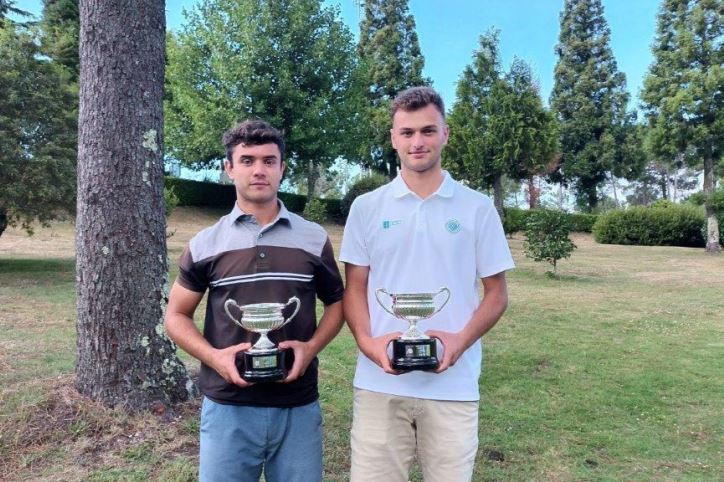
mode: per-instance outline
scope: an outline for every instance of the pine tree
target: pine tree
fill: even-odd
[[[363,159],[369,159],[368,166],[394,178],[398,169],[398,160],[390,141],[389,128],[390,128],[389,111],[392,100],[403,90],[410,87],[430,84],[430,80],[423,77],[424,58],[421,52],[415,28],[415,18],[409,13],[407,0],[367,0],[364,4],[365,17],[360,26],[359,52],[364,76],[363,87],[366,97],[366,104],[362,112],[367,130],[360,154]]]
[[[17,2],[13,0],[0,0],[0,28],[2,28],[8,24],[15,24],[19,23],[8,18],[10,14],[20,17],[29,17],[32,15],[30,13],[15,6]]]
[[[75,210],[75,180],[76,152],[75,119],[72,108],[73,98],[67,87],[69,81],[66,72],[42,56],[38,48],[38,36],[35,29],[10,22],[0,25],[0,57],[3,63],[0,73],[0,172],[0,236],[7,225],[20,225],[30,233],[35,221],[42,224]]]
[[[457,87],[457,100],[448,119],[450,130],[449,144],[444,153],[444,166],[457,177],[464,179],[474,189],[493,189],[495,205],[502,219],[503,216],[503,176],[518,182],[530,179],[535,175],[544,172],[552,160],[556,146],[556,133],[552,116],[543,106],[529,66],[521,60],[515,58],[507,75],[501,71],[498,49],[498,31],[492,30],[481,37],[471,65],[466,67]]]
[[[43,14],[40,24],[42,31],[41,47],[44,54],[60,65],[64,66],[67,70],[73,83],[77,83],[79,72],[79,33],[80,25],[78,0],[44,0]]]
[[[594,210],[598,201],[598,189],[605,181],[609,172],[614,170],[628,172],[623,166],[630,161],[617,150],[625,142],[627,117],[626,110],[628,95],[625,89],[625,76],[618,69],[609,45],[610,31],[604,16],[601,0],[566,0],[560,19],[561,23],[559,41],[555,51],[559,58],[554,71],[555,81],[550,103],[559,123],[562,155],[559,170],[550,178],[574,185],[579,206],[585,210]]]
[[[321,0],[203,0],[187,16],[187,23],[178,34],[167,36],[168,62],[166,82],[166,129],[170,155],[190,165],[200,163],[207,166],[223,157],[224,153],[220,142],[221,134],[236,123],[250,117],[261,117],[285,132],[287,177],[299,181],[306,179],[308,196],[313,196],[320,165],[328,168],[339,155],[350,158],[355,149],[359,120],[352,98],[357,91],[353,83],[356,70],[352,34],[339,18],[339,10],[323,7]]]
[[[724,45],[721,40],[724,33],[724,4],[716,0],[664,0],[658,16],[656,40],[653,47],[654,61],[644,82],[642,97],[650,127],[648,141],[651,150],[663,158],[673,160],[680,156],[691,166],[704,167],[704,195],[707,200],[714,191],[716,170],[723,168],[722,151],[724,144],[724,60]],[[707,222],[707,236],[706,251],[719,252],[721,248],[716,213],[710,202],[705,202]]]

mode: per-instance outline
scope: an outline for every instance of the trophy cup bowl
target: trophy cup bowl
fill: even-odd
[[[392,341],[393,347],[393,356],[391,362],[393,368],[401,371],[420,370],[435,370],[439,365],[436,350],[436,341],[419,330],[416,324],[421,320],[431,317],[443,308],[450,298],[450,292],[448,288],[444,287],[435,293],[390,293],[381,288],[377,289],[375,294],[378,302],[384,310],[397,318],[405,320],[409,323],[409,327],[400,337]],[[434,299],[443,292],[447,292],[447,297],[439,308],[435,307]],[[391,310],[387,308],[380,298],[380,293],[387,294],[392,300]]]
[[[287,374],[285,363],[285,351],[279,349],[267,336],[269,332],[280,328],[290,322],[298,312],[300,307],[300,300],[296,297],[291,297],[286,304],[282,303],[258,303],[239,306],[233,299],[228,299],[223,306],[227,314],[236,324],[249,331],[260,334],[259,340],[248,350],[242,352],[243,360],[243,369],[241,375],[244,380],[251,382],[268,382],[284,379]],[[290,317],[285,320],[282,312],[284,308],[293,303],[297,306]],[[242,313],[241,319],[236,319],[229,310],[233,306]]]

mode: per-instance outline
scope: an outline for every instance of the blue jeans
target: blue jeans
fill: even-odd
[[[200,464],[199,473],[201,482],[258,482],[263,469],[266,482],[318,482],[322,480],[322,419],[318,400],[302,407],[284,408],[260,407],[219,404],[205,397],[202,404],[200,438]]]

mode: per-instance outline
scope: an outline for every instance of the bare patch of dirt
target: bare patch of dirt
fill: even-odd
[[[181,457],[194,458],[198,451],[198,436],[186,427],[186,421],[198,417],[199,401],[195,400],[175,407],[170,418],[167,413],[156,415],[150,412],[131,415],[120,409],[111,409],[78,394],[74,387],[74,377],[69,375],[55,379],[32,382],[43,394],[38,401],[22,405],[12,414],[0,420],[0,480],[26,480],[34,474],[41,473],[44,466],[51,464],[58,466],[51,458],[60,456],[68,459],[67,467],[75,467],[69,478],[55,478],[61,474],[55,474],[53,480],[81,480],[91,471],[110,466],[121,466],[130,462],[123,459],[123,454],[133,450],[144,450],[151,456],[157,452],[167,458]]]

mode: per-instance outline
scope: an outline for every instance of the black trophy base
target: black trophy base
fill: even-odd
[[[242,352],[242,362],[240,372],[242,378],[248,382],[272,382],[284,379],[287,375],[286,357],[285,356],[286,350],[278,350],[276,349],[265,352],[253,353],[255,352]]]
[[[406,340],[398,338],[392,342],[393,346],[393,356],[391,362],[392,368],[402,371],[421,370],[434,370],[438,368],[439,364],[436,352],[436,339]]]

